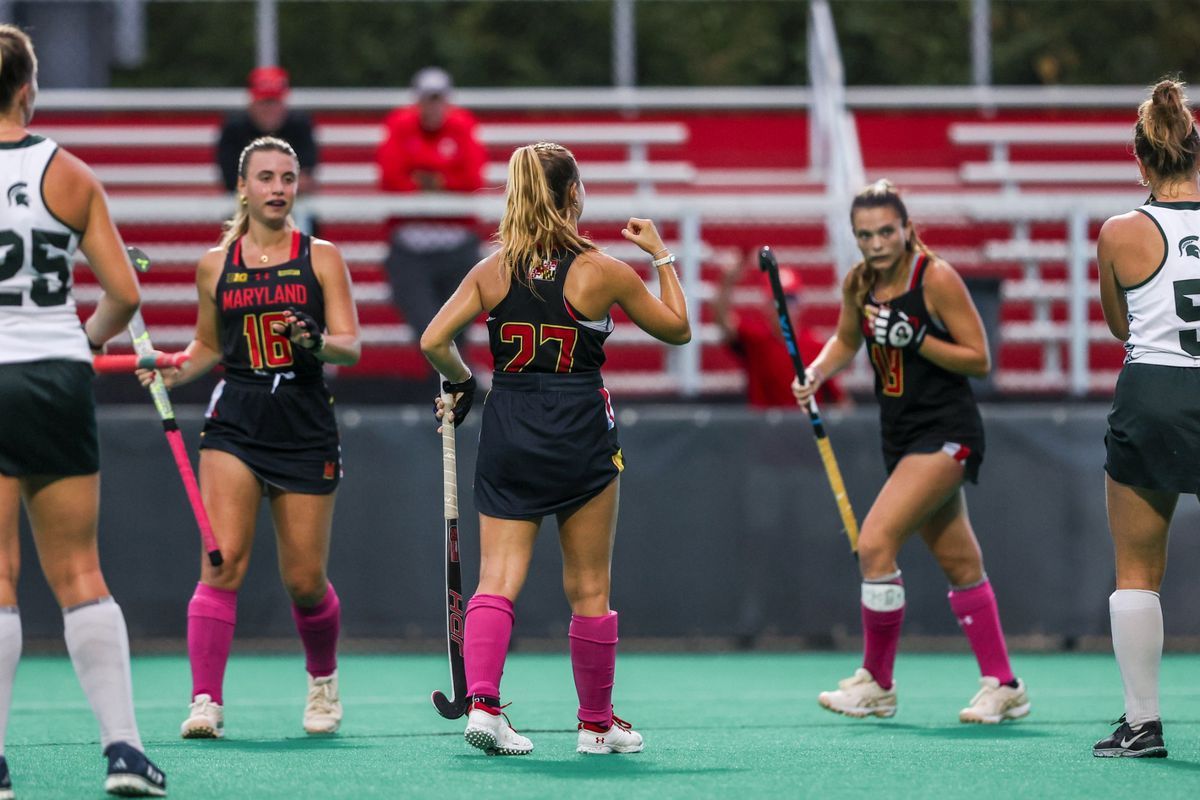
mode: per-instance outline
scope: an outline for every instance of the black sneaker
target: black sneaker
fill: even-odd
[[[112,743],[103,753],[108,759],[108,771],[104,789],[110,794],[127,797],[166,797],[166,776],[139,750],[124,742]]]
[[[12,800],[14,794],[6,760],[4,756],[0,756],[0,800]]]
[[[1098,757],[1136,757],[1165,758],[1168,754],[1164,744],[1162,724],[1160,720],[1149,721],[1136,726],[1131,726],[1126,722],[1126,718],[1123,714],[1114,724],[1118,725],[1116,731],[1109,737],[1099,741],[1093,746],[1093,756]]]

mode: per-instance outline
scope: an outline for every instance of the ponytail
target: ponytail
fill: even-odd
[[[577,231],[578,205],[570,204],[571,188],[580,184],[578,168],[571,151],[556,144],[540,142],[515,149],[509,161],[504,213],[495,237],[502,249],[501,268],[506,277],[530,285],[529,268],[556,253],[579,252],[595,249],[595,244]]]
[[[27,34],[15,25],[7,24],[0,24],[0,112],[6,113],[10,111],[16,95],[20,88],[33,80],[37,70],[37,61],[32,42]]]
[[[1183,83],[1172,79],[1162,79],[1154,86],[1148,99],[1142,102],[1138,109],[1138,120],[1134,128],[1134,147],[1136,155],[1149,172],[1159,179],[1192,178],[1197,170],[1197,158],[1200,154],[1200,140],[1192,113],[1189,109]]]

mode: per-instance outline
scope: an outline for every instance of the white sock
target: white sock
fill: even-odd
[[[1159,676],[1164,634],[1162,611],[1158,593],[1145,590],[1116,590],[1109,599],[1113,647],[1124,684],[1126,722],[1135,727],[1146,722],[1160,719],[1159,700]]]
[[[64,637],[78,679],[99,723],[102,749],[115,742],[125,742],[140,750],[142,746],[135,719],[132,695],[131,672],[126,624],[120,608],[111,597],[106,597],[64,610]]]
[[[4,745],[8,720],[11,707],[12,692],[16,671],[22,648],[22,632],[21,621],[17,606],[0,606],[0,758],[4,755]]]

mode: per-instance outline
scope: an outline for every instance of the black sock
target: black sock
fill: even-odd
[[[501,706],[500,701],[498,697],[494,697],[479,695],[475,695],[471,698],[473,702],[481,703],[491,708],[499,709]]]
[[[1019,684],[1018,679],[1015,678],[1009,682],[1002,684],[1003,685],[1014,689],[1018,688]]]

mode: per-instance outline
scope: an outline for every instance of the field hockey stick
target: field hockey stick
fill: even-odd
[[[135,354],[99,355],[93,357],[93,368],[98,373],[104,374],[132,372],[141,369],[158,369],[170,367],[180,367],[190,359],[186,353],[178,353],[163,353],[156,355],[152,354],[146,357]]]
[[[192,509],[210,563],[215,567],[222,566],[223,558],[215,539],[207,513],[203,505],[198,484],[162,377],[156,372],[149,389],[152,399],[161,419],[163,428]],[[137,357],[145,359],[155,359],[154,349],[139,309],[127,326]],[[141,272],[147,272],[152,264],[143,251],[135,247],[128,247],[127,251],[135,267]]]
[[[815,396],[807,401],[807,409],[820,455],[829,484],[835,499],[845,532],[849,540],[852,552],[857,556],[858,526],[831,444],[826,433]],[[797,378],[802,386],[807,382],[806,372],[798,347],[796,334],[792,325],[779,275],[776,257],[769,247],[763,246],[759,253],[759,266],[768,276],[781,329]]]
[[[465,714],[468,702],[463,645],[465,617],[462,594],[462,584],[458,529],[457,467],[456,463],[455,424],[444,417],[442,423],[443,506],[445,545],[445,587],[447,648],[453,694],[451,699],[438,689],[432,693],[431,700],[438,713],[448,719],[457,719]],[[443,407],[447,412],[454,407],[454,396],[444,391],[441,395]]]

